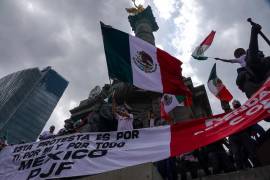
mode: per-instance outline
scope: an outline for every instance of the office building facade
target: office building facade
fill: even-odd
[[[41,71],[37,68],[33,68],[20,71],[10,74],[0,79],[0,136],[7,138],[8,143],[16,144],[22,141],[27,142],[35,141],[52,113],[56,105],[66,88],[68,83],[65,79],[50,67],[48,67]]]

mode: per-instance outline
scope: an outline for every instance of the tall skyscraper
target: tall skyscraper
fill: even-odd
[[[48,67],[43,70],[36,68],[27,69],[10,74],[0,79],[0,136],[6,136],[9,143],[18,143],[23,140],[23,141],[28,142],[35,141],[52,113],[56,105],[69,83],[63,77],[49,67]]]

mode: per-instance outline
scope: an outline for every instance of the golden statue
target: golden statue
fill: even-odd
[[[145,10],[144,9],[144,8],[141,4],[137,5],[136,6],[135,0],[132,0],[133,3],[135,7],[130,8],[126,8],[126,11],[131,14],[135,15],[140,13]]]

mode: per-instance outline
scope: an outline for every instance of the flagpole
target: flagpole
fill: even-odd
[[[206,58],[210,58],[215,59],[215,57],[206,56],[208,57]]]
[[[258,33],[261,35],[261,36],[266,42],[270,47],[270,41],[264,34],[260,29]],[[253,26],[257,24],[251,20],[253,19],[249,18],[246,20]]]

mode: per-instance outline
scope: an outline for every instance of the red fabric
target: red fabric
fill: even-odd
[[[228,89],[224,86],[219,92],[217,95],[218,98],[223,101],[230,102],[233,98],[232,94],[228,91]]]
[[[232,134],[240,131],[270,116],[270,79],[257,93],[244,104],[239,108],[229,113],[214,116],[206,118],[197,119],[176,124],[171,126],[171,145],[170,143],[171,156],[180,155],[184,153],[189,152],[203,146],[205,146],[228,136]],[[216,119],[219,118],[219,120]]]
[[[176,95],[180,95],[191,96],[191,93],[182,80],[182,71],[181,66],[182,62],[164,51],[157,48],[157,59],[160,66],[161,76],[163,87],[163,93],[173,94]]]
[[[200,46],[205,45],[206,45],[210,46],[212,43],[215,35],[215,31],[211,31],[211,32],[204,40],[200,45]]]
[[[193,102],[191,95],[190,97],[186,96],[188,97],[185,97],[184,102],[184,106],[188,106],[188,107],[192,106],[192,100]]]
[[[164,108],[164,105],[161,101],[160,106],[160,108],[161,118],[169,122],[172,122],[172,120],[168,113],[166,112]]]

